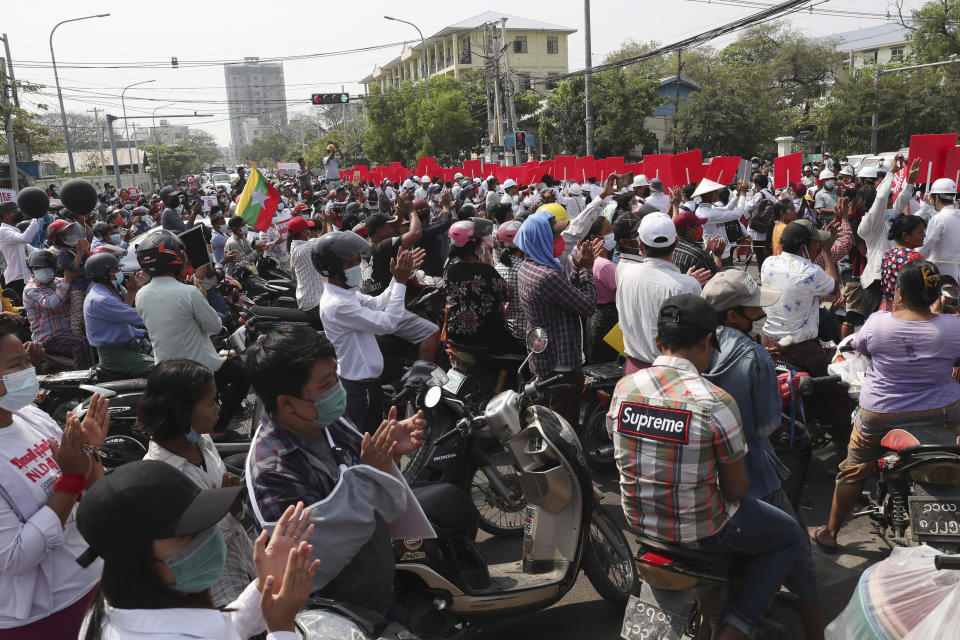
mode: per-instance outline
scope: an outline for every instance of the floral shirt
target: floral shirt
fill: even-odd
[[[800,343],[817,337],[819,328],[819,306],[821,299],[833,293],[836,283],[824,270],[807,259],[790,253],[785,252],[764,261],[761,271],[761,282],[764,287],[780,291],[782,295],[777,302],[764,308],[768,315],[762,331],[765,335],[784,346]]]
[[[914,249],[902,247],[893,247],[884,254],[881,265],[881,287],[883,300],[888,300],[892,302],[897,283],[898,276],[903,267],[909,262],[918,259],[922,259],[922,255]]]
[[[446,325],[448,337],[454,341],[479,343],[492,346],[509,334],[502,305],[510,300],[510,291],[505,281],[492,266],[481,263],[456,262],[448,266],[446,273],[447,309]]]

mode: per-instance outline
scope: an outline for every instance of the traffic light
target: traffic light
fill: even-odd
[[[526,132],[518,131],[515,135],[516,147],[519,148],[526,148]]]
[[[312,94],[311,100],[313,105],[330,104],[342,104],[350,102],[350,97],[348,93],[329,93],[327,94]]]

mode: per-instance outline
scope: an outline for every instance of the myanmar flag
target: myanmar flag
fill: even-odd
[[[270,225],[278,205],[281,200],[281,195],[272,184],[265,180],[257,168],[256,164],[252,162],[252,171],[237,202],[236,215],[241,217],[258,231],[266,231]]]

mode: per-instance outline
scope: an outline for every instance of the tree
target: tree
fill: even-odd
[[[902,17],[902,0],[897,3],[900,23],[909,30],[912,46],[912,55],[919,64],[945,60],[951,55],[960,54],[960,0],[931,0],[912,12],[911,19],[907,20]]]
[[[180,143],[173,145],[145,145],[141,147],[150,160],[150,172],[159,175],[156,163],[158,159],[164,180],[168,182],[173,179],[202,172],[210,163],[204,162],[192,147],[187,144]]]
[[[30,111],[23,107],[17,108],[12,105],[6,106],[0,104],[0,119],[5,124],[7,118],[12,118],[14,138],[17,143],[18,155],[22,157],[28,149],[32,153],[48,153],[62,150],[64,146],[64,139],[44,123],[43,119],[49,107],[43,102],[36,104],[37,111]],[[16,87],[20,95],[39,93],[42,87],[28,82],[16,81]],[[3,149],[7,149],[6,125],[0,131],[0,143]]]
[[[187,140],[185,144],[188,147],[195,153],[201,165],[205,168],[213,163],[219,158],[220,154],[217,148],[216,140],[213,135],[205,131],[198,129],[189,129]]]
[[[287,155],[287,149],[293,142],[288,134],[278,129],[254,140],[241,151],[243,155],[262,166],[272,166]]]
[[[66,114],[70,134],[71,146],[74,151],[81,151],[98,150],[101,132],[98,128],[94,115],[80,112],[68,112]],[[58,138],[64,139],[62,113],[58,111],[46,111],[40,116],[40,120],[44,126],[56,133]],[[121,128],[117,130],[118,135],[122,135],[123,130],[121,124]],[[105,126],[101,119],[101,127]]]
[[[599,157],[628,155],[637,145],[649,145],[655,138],[644,126],[644,121],[663,100],[658,92],[659,82],[651,77],[620,69],[594,74],[591,97],[594,107],[595,133],[595,155]],[[568,153],[580,155],[586,154],[584,114],[584,80],[582,75],[560,81],[547,98],[540,120],[540,136],[555,154]]]

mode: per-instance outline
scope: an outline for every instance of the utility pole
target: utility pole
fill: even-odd
[[[516,132],[518,127],[516,119],[516,115],[514,98],[516,87],[510,71],[509,58],[509,50],[506,29],[506,24],[507,18],[501,18],[501,34],[505,48],[503,55],[505,71],[505,106],[508,125],[508,130]],[[513,157],[512,164],[516,165],[520,165],[520,150],[519,146],[515,146],[512,155]]]
[[[495,75],[494,86],[494,107],[496,127],[496,143],[499,147],[504,145],[504,132],[502,123],[501,98],[501,81],[499,56],[495,56],[493,62]],[[495,51],[499,51],[500,47],[497,43],[496,31],[494,29],[492,37]]]
[[[99,109],[95,107],[91,110],[87,110],[88,113],[92,111],[95,115],[95,121],[97,132],[97,139],[101,164],[102,174],[105,179],[107,176],[105,165],[104,151],[102,141],[102,131],[99,122]]]
[[[118,117],[106,113],[105,117],[108,130],[108,134],[113,161],[114,175],[118,191],[121,187],[120,182],[120,174],[116,143],[113,126],[113,123]]]
[[[16,148],[13,132],[13,120],[9,108],[11,104],[8,93],[9,79],[6,70],[5,58],[0,57],[0,89],[2,89],[2,102],[5,112],[4,122],[5,126],[5,135],[7,139],[9,159],[9,167],[11,186],[15,193],[19,190],[19,181],[17,161]]]
[[[681,58],[682,50],[678,49],[677,52],[677,69],[674,104],[675,110],[673,121],[673,148],[675,152],[677,148],[676,137],[676,123],[679,111],[680,87],[682,63]]]
[[[590,0],[584,0],[585,17],[584,22],[585,44],[585,65],[584,84],[586,151],[586,155],[593,155],[594,151],[594,117],[591,96],[592,72],[591,30],[590,21]]]
[[[493,144],[494,136],[492,125],[494,115],[491,97],[491,76],[492,68],[488,43],[488,29],[484,23],[483,40],[484,74],[485,84],[485,97],[488,129],[487,144]]]
[[[0,37],[3,41],[6,56],[9,82],[12,90],[12,98],[14,108],[20,109],[18,93],[10,50],[8,35],[4,33]],[[24,143],[20,145],[20,152],[26,161],[32,161],[32,154],[28,143]]]

